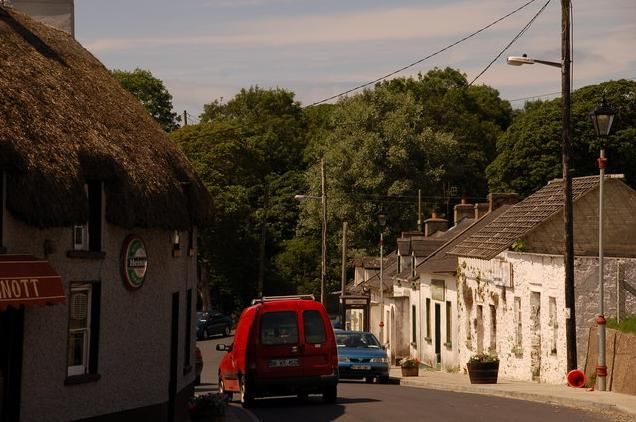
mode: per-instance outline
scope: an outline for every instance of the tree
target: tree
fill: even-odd
[[[159,124],[166,132],[170,132],[179,127],[178,123],[180,119],[173,111],[172,96],[168,91],[161,80],[154,77],[150,71],[137,68],[133,71],[115,70],[112,71],[113,76],[119,81],[123,88],[127,90],[139,100],[148,112]]]
[[[171,138],[176,141],[191,161],[212,194],[214,206],[214,217],[210,226],[201,230],[201,258],[209,261],[211,270],[210,279],[214,304],[226,308],[242,308],[257,294],[257,281],[262,277],[265,294],[288,294],[293,281],[280,272],[275,262],[286,241],[294,237],[299,210],[294,195],[305,190],[303,151],[305,143],[305,119],[299,104],[293,98],[295,94],[284,90],[265,90],[255,87],[242,91],[226,103],[216,100],[206,105],[200,124],[185,127],[172,133]]]
[[[561,98],[548,101],[538,101],[526,103],[523,111],[518,114],[509,128],[499,139],[497,145],[498,156],[487,169],[489,184],[492,191],[514,191],[523,196],[527,196],[545,185],[551,179],[561,177]],[[636,136],[636,82],[624,80],[606,82],[581,88],[572,93],[573,150],[571,159],[574,176],[597,175],[599,170],[595,166],[600,146],[596,138],[589,114],[600,102],[605,92],[609,102],[616,108],[617,113],[607,147],[607,155],[609,159],[608,173],[624,173],[628,184],[636,187],[636,147],[633,141]]]

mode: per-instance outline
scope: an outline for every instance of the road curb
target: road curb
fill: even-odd
[[[486,395],[542,403],[589,410],[617,412],[631,416],[636,416],[632,411],[619,405],[572,398],[561,397],[550,395],[526,392],[515,391],[495,390],[473,385],[468,386],[443,384],[427,383],[396,377],[392,377],[392,381],[404,386],[426,389],[438,390],[472,394]]]

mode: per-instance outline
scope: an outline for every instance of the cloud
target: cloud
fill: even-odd
[[[502,8],[501,2],[490,1],[432,7],[428,6],[412,7],[382,8],[365,11],[316,16],[310,15],[279,18],[272,17],[231,22],[213,26],[212,33],[180,35],[169,34],[159,37],[105,38],[86,41],[85,46],[93,52],[112,50],[157,48],[173,46],[191,46],[198,45],[232,47],[249,46],[275,46],[369,42],[384,40],[432,39],[443,37],[464,35],[490,22],[496,17],[510,11],[513,7]],[[505,21],[497,26],[498,30],[518,24]]]

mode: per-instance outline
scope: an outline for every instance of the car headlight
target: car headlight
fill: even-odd
[[[349,362],[350,359],[348,357],[344,356],[338,356],[338,361],[341,362]]]
[[[388,358],[386,357],[376,357],[371,359],[370,362],[375,363],[388,363]]]

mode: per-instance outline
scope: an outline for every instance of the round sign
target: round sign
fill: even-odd
[[[137,235],[129,235],[123,243],[121,258],[122,262],[122,275],[125,286],[130,289],[133,290],[137,289],[142,286],[144,281],[147,270],[147,256],[145,247],[143,241]]]

